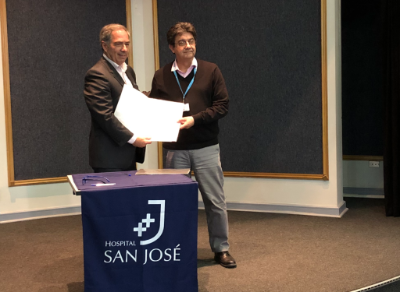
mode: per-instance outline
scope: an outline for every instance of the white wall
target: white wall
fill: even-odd
[[[343,163],[343,175],[344,179],[343,183],[344,187],[361,188],[378,188],[383,189],[384,184],[383,177],[383,161],[379,161],[379,167],[369,167],[369,161],[363,161],[345,160]]]
[[[137,82],[140,90],[145,91],[150,91],[152,79],[155,71],[154,51],[153,30],[152,5],[152,1],[133,0],[131,1],[132,15],[132,37],[133,51],[134,69],[137,76]],[[146,147],[146,154],[145,161],[142,165],[138,164],[138,169],[142,168],[151,169],[158,169],[158,164],[157,143],[153,143]]]
[[[328,132],[329,154],[329,172],[330,180],[326,181],[250,178],[226,178],[225,183],[226,198],[229,203],[242,204],[246,210],[246,204],[259,204],[267,206],[290,206],[339,209],[343,204],[342,160],[341,137],[341,92],[340,41],[339,0],[328,0],[327,6],[328,54]],[[80,202],[79,197],[74,197],[67,183],[8,188],[7,183],[6,146],[5,137],[4,94],[3,85],[1,81],[0,89],[0,221],[5,218],[4,214],[59,208],[66,208],[79,206]],[[134,49],[134,65],[140,90],[149,90],[154,69],[152,14],[151,0],[132,0],[132,12],[133,24],[132,41]],[[146,162],[141,168],[157,168],[157,145],[153,144],[147,149]],[[2,75],[2,64],[0,64],[0,70]],[[295,210],[288,208],[288,212]],[[4,79],[0,75],[0,80]]]
[[[345,160],[343,163],[343,177],[344,197],[376,198],[380,199],[384,199],[384,168],[383,161],[379,161],[379,167],[369,167],[369,161],[365,161]]]

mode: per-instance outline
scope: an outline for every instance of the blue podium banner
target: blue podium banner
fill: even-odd
[[[84,183],[82,181],[87,175],[73,175],[74,183],[80,191],[82,206],[82,222],[83,228],[85,292],[157,292],[198,291],[197,272],[197,228],[198,206],[198,184],[184,175],[134,175],[135,172],[100,173],[113,185],[97,186],[89,181]]]

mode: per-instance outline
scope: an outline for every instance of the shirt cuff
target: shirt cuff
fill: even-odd
[[[134,144],[136,140],[136,138],[133,134],[132,138],[127,142],[130,144]]]

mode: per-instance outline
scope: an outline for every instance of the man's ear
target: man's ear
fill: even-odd
[[[108,46],[107,48],[107,44],[103,41],[102,41],[101,45],[104,52],[107,52]]]
[[[175,54],[175,47],[170,44],[169,43],[169,47],[173,54]]]

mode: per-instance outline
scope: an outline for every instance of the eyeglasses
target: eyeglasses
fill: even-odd
[[[85,185],[86,181],[89,180],[100,181],[105,184],[110,182],[108,179],[108,178],[102,176],[88,175],[82,178],[82,185]]]
[[[187,42],[190,45],[194,45],[196,42],[194,38],[192,38],[188,40],[180,40],[175,44],[178,44],[178,46],[182,47],[186,46]]]

